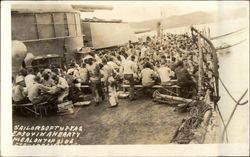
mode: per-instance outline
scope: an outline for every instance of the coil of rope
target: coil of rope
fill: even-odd
[[[172,138],[171,142],[176,142],[180,144],[188,144],[193,139],[194,135],[194,130],[198,128],[203,121],[203,117],[206,112],[212,108],[211,106],[207,104],[202,101],[193,101],[187,104],[187,106],[189,111],[189,116],[188,118],[183,120],[183,122],[181,126],[178,130],[178,133]]]

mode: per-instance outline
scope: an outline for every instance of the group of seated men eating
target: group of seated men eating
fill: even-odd
[[[136,43],[129,43],[123,46],[107,49],[93,51],[84,57],[76,61],[72,61],[67,65],[60,67],[50,67],[36,71],[31,68],[25,69],[24,67],[12,80],[13,85],[12,94],[12,99],[14,104],[21,104],[28,103],[37,104],[43,102],[47,102],[56,108],[56,105],[68,100],[75,102],[80,101],[80,96],[83,92],[82,85],[88,85],[90,90],[86,92],[92,93],[93,103],[96,105],[100,104],[106,98],[109,102],[111,107],[118,106],[117,90],[120,90],[122,84],[129,84],[129,99],[132,101],[136,99],[135,88],[136,83],[143,85],[143,93],[148,96],[152,96],[152,86],[159,84],[165,89],[174,84],[178,85],[181,89],[180,97],[190,98],[190,94],[186,94],[191,90],[197,92],[198,73],[199,61],[199,53],[197,45],[188,34],[183,34],[179,35],[167,33],[160,37],[154,36],[144,41],[140,41]],[[202,49],[204,56],[203,68],[206,76],[212,78],[212,64],[211,62],[212,56],[205,48]]]

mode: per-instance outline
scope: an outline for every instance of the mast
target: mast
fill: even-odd
[[[163,12],[163,8],[161,6],[161,14],[160,27],[159,25],[160,29],[159,27],[160,31],[160,38],[161,44],[162,46],[163,34],[163,24],[162,26],[163,22],[163,18],[164,18]]]
[[[210,29],[208,26],[208,39],[210,39],[211,38]]]
[[[202,94],[202,85],[203,71],[203,60],[202,53],[201,42],[201,38],[199,34],[198,37],[198,43],[199,57],[199,65],[198,80],[198,96],[200,97]]]

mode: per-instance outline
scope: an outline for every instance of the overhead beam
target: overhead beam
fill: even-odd
[[[105,5],[71,5],[73,9],[74,9],[84,12],[93,12],[95,10],[113,10],[113,6]]]

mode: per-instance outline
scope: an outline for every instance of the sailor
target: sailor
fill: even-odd
[[[80,68],[79,66],[79,72],[81,83],[82,84],[87,84],[88,82],[88,71],[86,67],[86,63],[82,63],[81,66]]]
[[[156,72],[155,71],[151,69],[151,65],[148,63],[147,62],[144,66],[144,68],[141,72],[141,76],[142,80],[143,90],[144,94],[149,95],[147,96],[152,96],[152,93],[151,88],[154,84],[155,86],[155,80],[158,76]]]
[[[34,79],[30,85],[28,89],[28,97],[30,101],[34,104],[37,104],[43,102],[47,102],[51,97],[50,92],[52,88],[51,87],[47,87],[43,85],[40,83],[41,81],[40,77],[36,76],[35,75]]]
[[[169,65],[169,67],[172,71],[176,71],[175,70],[177,64],[177,61],[175,57],[173,56],[171,59],[171,61]]]
[[[79,80],[80,79],[80,75],[78,70],[79,66],[76,65],[78,64],[72,63],[71,62],[70,67],[67,72],[68,75],[72,75],[74,81],[75,80]]]
[[[29,68],[27,71],[28,75],[27,73],[27,77],[26,75],[24,79],[25,83],[25,84],[28,89],[33,85],[35,76],[32,68]]]
[[[134,76],[135,75],[137,71],[137,67],[136,63],[132,61],[133,60],[126,59],[122,64],[120,71],[120,74],[123,74],[124,79],[129,81],[130,88],[129,92],[129,94],[130,92],[129,97],[131,101],[135,99],[134,87],[135,83]],[[131,56],[131,59],[135,58],[132,56]]]
[[[172,77],[175,75],[173,71],[169,68],[167,63],[164,64],[163,62],[160,67],[157,71],[159,75],[161,81],[161,85],[164,87],[172,84],[170,82],[171,78]]]
[[[13,102],[16,104],[23,104],[28,103],[30,102],[27,97],[27,88],[25,86],[24,80],[23,76],[18,76],[16,77],[16,81],[13,85],[12,90],[12,94]]]
[[[144,43],[142,48],[141,51],[140,57],[143,58],[145,57],[145,54],[148,49],[147,45]]]
[[[92,56],[88,55],[84,58],[85,63],[87,64],[86,67],[88,71],[90,78],[90,83],[93,96],[95,104],[95,105],[99,105],[99,104],[101,100],[101,97],[103,101],[105,97],[102,89],[101,80],[100,68],[98,63],[94,62],[94,58]]]
[[[69,94],[69,86],[66,80],[67,79],[65,79],[62,77],[60,77],[56,75],[55,75],[51,78],[55,81],[55,85],[56,84],[54,88],[58,88],[57,89],[56,93],[57,92],[60,94],[57,97],[57,101],[58,103],[62,103],[64,100]]]
[[[116,73],[114,69],[109,65],[105,59],[102,60],[103,65],[102,69],[103,77],[104,84],[107,89],[109,104],[110,102],[110,107],[114,107],[118,105],[118,99],[116,89],[116,82],[114,78],[114,77]]]
[[[19,76],[23,76],[25,78],[28,74],[27,70],[23,68],[21,69],[20,70],[18,74]]]
[[[191,92],[191,90],[192,88],[194,92],[194,90],[197,91],[197,85],[196,85],[188,71],[184,66],[182,61],[179,61],[177,64],[175,71],[177,79],[177,85],[181,87],[181,91],[183,92],[180,93],[182,97],[189,97],[189,94],[187,93]]]
[[[107,64],[111,66],[113,70],[118,71],[119,70],[119,66],[115,63],[113,58],[111,57],[109,57],[108,60]]]
[[[92,56],[96,63],[99,64],[103,61],[102,60],[97,54],[95,50],[93,50],[88,54],[91,56]]]
[[[50,75],[51,74],[45,73],[43,73],[42,76],[43,78],[42,83],[44,86],[51,87],[54,85],[54,82]]]

